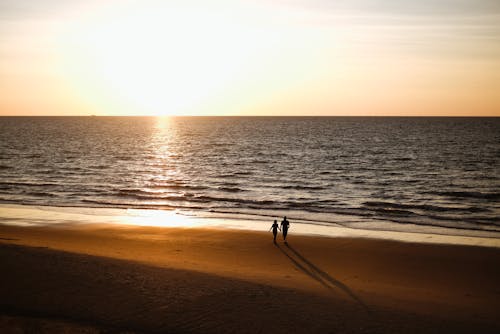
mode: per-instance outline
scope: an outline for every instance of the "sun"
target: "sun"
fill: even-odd
[[[176,115],[188,114],[208,100],[220,94],[239,77],[244,75],[245,70],[258,51],[265,35],[226,13],[208,8],[166,5],[151,7],[130,4],[118,10],[101,10],[73,24],[63,37],[64,69],[72,85],[76,86],[80,95],[104,108],[115,109],[121,114]]]

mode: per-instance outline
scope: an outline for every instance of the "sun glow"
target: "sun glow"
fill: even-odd
[[[477,0],[484,5],[466,3],[450,7],[446,1],[403,2],[397,6],[386,0],[374,7],[366,1],[200,0],[122,0],[20,1],[8,0],[0,4],[0,115],[243,115],[450,116],[498,116],[500,108],[500,43],[495,43],[500,31],[500,6],[490,6],[491,0]]]
[[[243,14],[229,15],[219,8],[175,6],[171,4],[153,8],[141,7],[133,5],[125,6],[119,11],[108,12],[101,9],[98,16],[94,12],[73,25],[64,36],[64,70],[72,84],[76,85],[85,98],[109,109],[115,109],[121,114],[175,115],[197,113],[199,106],[220,94],[237,80],[247,76],[253,62],[267,45],[272,44],[277,37],[242,20]]]

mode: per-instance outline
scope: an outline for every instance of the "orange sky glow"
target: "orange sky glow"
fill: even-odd
[[[0,115],[228,115],[467,116],[500,116],[500,2],[490,0],[468,1],[437,0],[433,1],[385,0],[381,1],[355,0],[343,2],[294,0],[237,1],[77,0],[0,0]]]

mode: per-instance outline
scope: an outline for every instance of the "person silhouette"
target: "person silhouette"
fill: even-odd
[[[277,232],[279,228],[278,223],[277,225],[277,220],[274,220],[273,226],[272,224],[270,231],[272,228],[273,236],[274,234],[274,238],[273,242],[276,243]]]
[[[283,234],[283,238],[286,243],[286,239],[288,231],[290,224],[285,215],[283,219],[281,222],[281,229]]]

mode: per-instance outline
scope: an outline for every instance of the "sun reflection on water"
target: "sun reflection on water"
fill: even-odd
[[[127,215],[120,216],[121,224],[141,226],[170,227],[195,227],[203,225],[200,221],[193,219],[188,216],[180,215],[174,211],[156,210],[127,209]]]
[[[148,176],[147,183],[154,186],[163,185],[171,181],[175,181],[182,178],[174,160],[179,155],[176,151],[175,125],[171,118],[167,116],[155,117],[155,123],[153,132],[151,138],[150,151],[152,159],[148,162],[152,168],[153,173]]]

